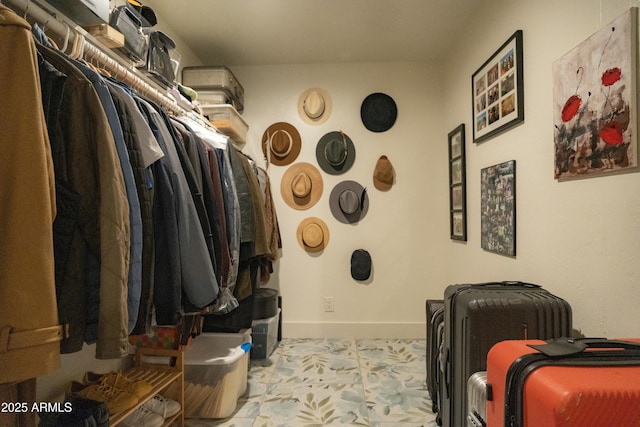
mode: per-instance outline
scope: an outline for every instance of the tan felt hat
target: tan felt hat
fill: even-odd
[[[323,191],[323,181],[319,170],[310,163],[301,162],[292,165],[286,170],[281,180],[281,194],[284,201],[291,207],[298,210],[304,210],[308,209],[317,203],[321,196]]]

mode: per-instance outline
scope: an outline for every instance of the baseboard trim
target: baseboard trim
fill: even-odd
[[[283,338],[346,338],[365,339],[369,338],[382,339],[426,339],[426,324],[419,322],[411,323],[389,322],[391,323],[379,322],[307,322],[283,321],[282,328],[282,334]]]

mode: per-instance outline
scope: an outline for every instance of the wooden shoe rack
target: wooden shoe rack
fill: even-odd
[[[133,368],[125,372],[126,377],[133,381],[143,380],[152,385],[153,390],[141,398],[136,406],[126,411],[112,415],[110,419],[110,425],[115,426],[119,424],[141,406],[157,394],[161,394],[178,402],[181,408],[177,414],[165,420],[164,426],[176,425],[182,427],[184,426],[184,367],[183,352],[176,350],[148,348],[137,348],[135,355],[135,362]]]

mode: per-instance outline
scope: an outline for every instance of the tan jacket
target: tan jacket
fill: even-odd
[[[42,101],[35,48],[28,23],[4,6],[0,5],[0,92],[2,96],[0,103],[0,237],[0,383],[20,381],[50,373],[59,367],[59,341],[63,330],[58,324],[55,289],[52,226],[55,210],[54,176],[48,137],[42,109]]]

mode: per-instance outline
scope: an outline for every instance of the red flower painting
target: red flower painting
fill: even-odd
[[[620,68],[616,67],[607,70],[603,73],[601,79],[603,87],[604,86],[611,86],[615,83],[621,79],[621,75],[622,73]]]
[[[599,133],[600,138],[607,144],[612,145],[620,145],[623,141],[623,132],[622,125],[618,121],[614,119],[606,123],[602,128]]]
[[[561,116],[563,122],[567,122],[573,118],[577,113],[583,100],[577,95],[573,95],[568,99],[563,108]]]
[[[558,179],[600,174],[638,166],[637,131],[637,103],[634,98],[638,87],[633,71],[638,57],[634,29],[635,23],[634,12],[629,10],[558,59],[553,65],[554,85],[554,176]]]

